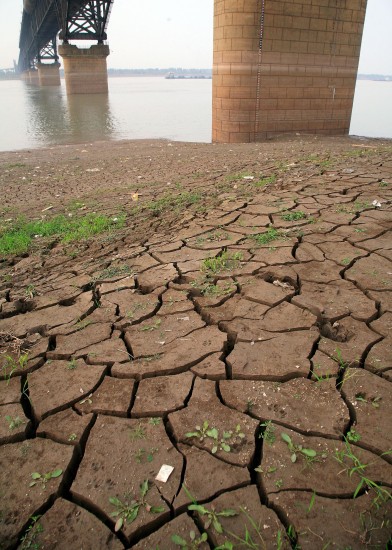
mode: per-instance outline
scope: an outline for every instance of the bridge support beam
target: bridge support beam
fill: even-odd
[[[89,48],[81,49],[74,45],[67,44],[59,45],[59,54],[63,57],[64,72],[67,95],[83,93],[87,94],[96,93],[108,93],[108,85],[107,66],[106,59],[109,54],[109,46],[101,44],[94,45]]]
[[[247,142],[258,141],[284,133],[347,134],[349,129],[366,5],[366,0],[297,0],[289,2],[282,0],[214,0],[213,126],[213,142]]]
[[[61,86],[60,75],[60,64],[56,62],[54,63],[46,64],[42,63],[38,63],[37,66],[39,78],[39,86]]]

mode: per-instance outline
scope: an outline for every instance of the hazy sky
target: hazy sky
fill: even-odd
[[[114,0],[108,31],[108,41],[111,53],[108,59],[108,66],[112,68],[174,67],[193,68],[208,68],[212,66],[213,0]],[[361,73],[371,73],[392,74],[392,0],[368,0],[368,4],[359,69]],[[0,68],[12,67],[12,59],[18,59],[19,52],[18,45],[23,0],[0,0],[0,20],[2,24],[0,36]]]

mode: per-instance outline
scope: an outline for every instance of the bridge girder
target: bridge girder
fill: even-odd
[[[33,66],[36,60],[45,59],[58,60],[56,42],[56,37],[60,31],[60,39],[67,43],[71,40],[88,40],[102,43],[107,37],[106,30],[112,5],[114,0],[37,0],[29,11],[23,11],[19,45],[20,51],[18,66],[20,71],[27,70]]]

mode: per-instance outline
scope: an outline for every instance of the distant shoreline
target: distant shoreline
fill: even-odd
[[[168,78],[169,75],[173,75],[169,79],[212,79],[212,71],[207,69],[191,69],[187,70],[183,69],[139,69],[108,69],[108,78],[135,77],[147,77]],[[362,80],[384,82],[392,82],[392,75],[366,74],[359,73],[357,76],[357,80]],[[0,81],[19,80],[21,75],[11,74],[0,74]],[[62,69],[60,71],[60,76],[64,79],[64,73]]]

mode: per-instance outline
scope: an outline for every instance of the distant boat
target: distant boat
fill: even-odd
[[[172,71],[165,76],[165,79],[210,79],[213,77],[206,75],[175,75]]]

